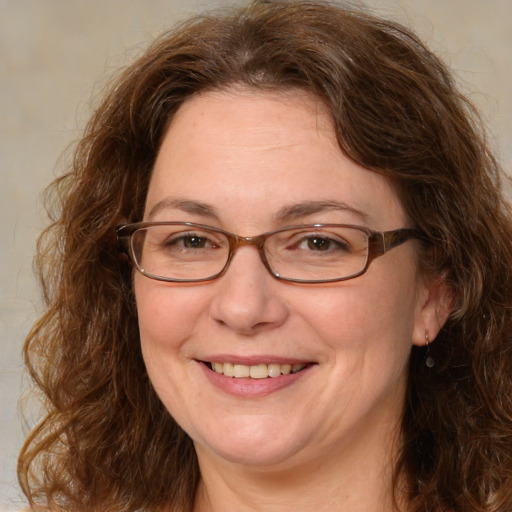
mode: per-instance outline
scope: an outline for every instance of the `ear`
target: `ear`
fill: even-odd
[[[453,291],[447,284],[443,276],[433,279],[429,282],[425,281],[418,301],[412,339],[413,345],[422,346],[434,340],[450,315],[453,305]]]

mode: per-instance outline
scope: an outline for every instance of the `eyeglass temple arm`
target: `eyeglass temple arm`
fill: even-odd
[[[129,254],[129,244],[131,233],[127,228],[125,224],[117,226],[115,230],[118,248],[122,253]]]
[[[424,234],[419,230],[410,228],[403,228],[397,230],[375,233],[369,238],[370,252],[374,257],[380,256],[395,247],[399,246],[412,238],[420,239],[424,240],[425,238]]]

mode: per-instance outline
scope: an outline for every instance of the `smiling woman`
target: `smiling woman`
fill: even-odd
[[[456,91],[444,66],[406,28],[325,2],[257,1],[239,10],[194,19],[156,41],[144,56],[119,76],[90,123],[69,173],[53,185],[61,200],[58,218],[42,237],[38,262],[49,309],[26,340],[27,365],[48,399],[48,414],[29,438],[20,456],[19,478],[34,510],[215,512],[228,510],[247,511],[484,512],[509,510],[512,506],[512,378],[510,354],[512,331],[512,218],[499,189],[500,169],[488,151],[471,106]]]
[[[150,179],[145,208],[148,212],[158,203],[176,204],[176,197],[196,201],[217,212],[214,219],[203,211],[192,213],[178,205],[161,209],[146,221],[193,221],[250,235],[289,226],[277,212],[296,210],[293,222],[301,227],[277,232],[284,248],[276,255],[274,243],[265,249],[278,269],[301,280],[303,287],[292,286],[274,279],[261,262],[257,250],[248,246],[239,247],[223,277],[205,286],[176,287],[135,274],[134,285],[143,357],[153,387],[174,418],[194,441],[199,463],[213,466],[217,457],[252,468],[261,467],[269,474],[296,466],[301,470],[293,478],[326,481],[322,471],[303,473],[302,463],[320,461],[342,473],[372,464],[384,471],[390,446],[381,439],[393,437],[404,401],[408,358],[412,344],[423,345],[425,332],[435,337],[449,305],[438,302],[446,295],[430,291],[420,273],[413,244],[406,244],[372,263],[370,270],[353,282],[329,287],[305,285],[312,279],[355,277],[365,266],[368,245],[365,232],[348,226],[365,219],[365,224],[384,231],[402,227],[408,222],[395,192],[386,178],[351,161],[338,148],[331,118],[316,98],[301,91],[271,92],[246,89],[204,92],[190,99],[178,110],[164,136]],[[177,263],[172,236],[166,238],[164,272],[177,272],[182,278],[191,266],[207,264],[223,245],[212,237],[209,253],[188,250],[183,262],[182,244]],[[319,208],[301,213],[296,206],[310,203],[331,204],[335,199],[351,206],[344,208]],[[203,475],[206,487],[219,490],[219,470]],[[262,379],[275,364],[292,368],[276,378]],[[145,237],[141,266],[154,257],[152,246]],[[342,245],[344,251],[319,249],[319,242]],[[204,238],[204,232],[187,229],[187,236]],[[355,447],[364,445],[365,457]],[[205,410],[205,402],[216,406]],[[352,239],[354,250],[346,249]],[[359,261],[353,271],[351,260]]]

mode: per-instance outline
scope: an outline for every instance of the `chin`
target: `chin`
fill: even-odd
[[[226,447],[220,446],[209,446],[205,449],[214,453],[215,457],[229,463],[249,467],[256,469],[274,468],[287,465],[287,462],[291,462],[294,458],[295,450],[277,449],[270,447],[264,448],[254,443],[242,443],[238,445]],[[201,461],[201,454],[205,447],[195,445],[199,460]]]
[[[274,425],[270,428],[266,428],[253,422],[249,428],[245,428],[240,424],[237,429],[233,424],[229,428],[214,430],[224,434],[221,438],[210,439],[204,438],[198,441],[194,441],[199,460],[203,454],[212,454],[216,457],[231,463],[261,468],[282,465],[301,452],[306,443],[300,434],[295,436],[285,424]],[[286,437],[279,435],[284,433]]]

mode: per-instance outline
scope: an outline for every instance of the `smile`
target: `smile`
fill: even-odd
[[[275,363],[251,365],[235,364],[230,363],[212,362],[207,365],[215,372],[223,375],[227,377],[240,378],[247,378],[258,379],[275,378],[284,375],[294,374],[299,372],[304,369],[307,365],[302,363],[296,364],[283,364]]]

